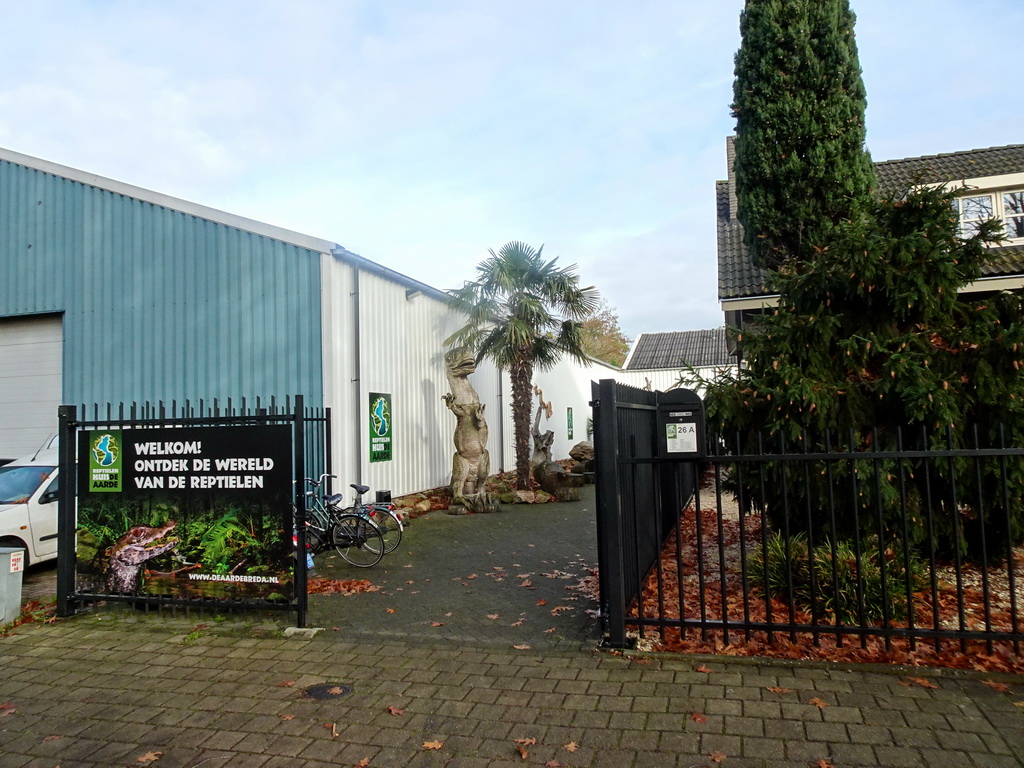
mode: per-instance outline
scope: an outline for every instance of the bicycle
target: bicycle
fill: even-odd
[[[307,485],[313,488],[305,492],[307,503],[307,535],[314,554],[333,547],[344,560],[357,567],[369,567],[378,563],[385,553],[385,541],[381,531],[369,517],[337,509],[343,499],[340,493],[322,497],[316,491],[327,477],[334,477],[325,473],[317,480],[304,478]]]
[[[345,513],[362,515],[372,521],[379,529],[383,538],[385,546],[384,554],[392,552],[400,543],[402,539],[404,528],[401,518],[394,510],[394,506],[388,502],[362,502],[362,496],[369,491],[369,487],[357,484],[353,484],[349,486],[355,490],[355,499],[353,505],[341,511]]]

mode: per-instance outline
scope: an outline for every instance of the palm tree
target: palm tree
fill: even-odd
[[[593,287],[580,288],[575,264],[559,269],[555,260],[542,260],[543,245],[538,250],[522,242],[509,242],[477,266],[477,279],[452,293],[453,303],[469,317],[467,324],[445,341],[449,347],[468,347],[476,352],[477,360],[490,357],[500,369],[509,371],[511,381],[517,480],[517,488],[528,490],[530,471],[530,426],[532,407],[532,381],[534,369],[550,369],[564,353],[582,362],[588,359],[583,349],[581,325],[599,306],[599,294]]]

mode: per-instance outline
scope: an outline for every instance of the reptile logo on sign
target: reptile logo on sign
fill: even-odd
[[[370,462],[392,461],[392,443],[393,423],[391,403],[391,395],[383,393],[370,393],[369,399],[370,445]]]
[[[88,491],[93,492],[113,492],[118,493],[122,491],[122,456],[121,431],[95,432],[90,442],[89,459],[89,476]]]

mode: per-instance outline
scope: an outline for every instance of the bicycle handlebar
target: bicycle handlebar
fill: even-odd
[[[325,473],[320,476],[318,480],[314,480],[308,477],[304,479],[307,484],[311,484],[318,487],[322,484],[325,478],[329,478],[336,479],[338,476],[329,473]]]

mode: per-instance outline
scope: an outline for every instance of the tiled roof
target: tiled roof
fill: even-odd
[[[749,256],[744,241],[744,228],[732,209],[734,198],[730,193],[730,181],[717,181],[716,185],[717,207],[718,211],[717,226],[718,252],[718,289],[720,298],[730,298],[769,295],[774,292],[767,287],[769,271],[755,265]]]
[[[727,366],[736,362],[728,353],[724,326],[715,329],[657,333],[643,333],[638,336],[624,368],[630,370],[677,369],[689,367]]]
[[[880,189],[884,192],[899,192],[915,184],[944,182],[1024,172],[1024,144],[880,162],[875,164]],[[731,299],[769,295],[774,292],[766,286],[771,272],[754,266],[743,243],[743,228],[736,216],[734,181],[732,170],[734,137],[729,137],[727,145],[729,180],[716,182],[719,290],[719,299]],[[1024,244],[991,248],[993,258],[982,270],[985,277],[1006,276],[1024,274]]]
[[[962,152],[893,160],[875,163],[875,169],[880,189],[884,191],[902,191],[913,185],[951,181],[1024,172],[1024,144],[971,150]]]

